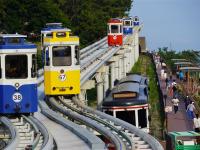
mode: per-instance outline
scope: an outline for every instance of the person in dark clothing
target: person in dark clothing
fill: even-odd
[[[185,107],[186,111],[187,110],[187,106],[190,104],[190,100],[189,96],[185,96],[187,97],[184,99]]]
[[[167,88],[169,83],[169,82],[168,78],[165,79],[166,85]]]

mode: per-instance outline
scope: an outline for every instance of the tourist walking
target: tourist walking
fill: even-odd
[[[189,106],[190,100],[189,96],[186,96],[184,100],[185,106],[186,111],[187,109],[188,104]]]
[[[200,132],[200,119],[198,114],[196,114],[196,118],[195,116],[193,120],[194,128],[195,133],[196,132]]]
[[[177,90],[176,83],[174,83],[172,87],[173,94],[173,98],[175,98],[177,94]]]
[[[183,81],[184,75],[182,71],[180,71],[179,74],[179,78],[182,82]]]
[[[165,79],[166,87],[167,89],[169,85],[169,79],[167,78]]]
[[[175,115],[177,113],[179,104],[179,99],[175,97],[175,98],[172,99],[173,107],[174,105],[174,109]]]
[[[194,117],[194,108],[195,110],[194,102],[191,101],[189,105],[188,104],[186,112],[188,113],[189,119],[191,119],[191,121]]]

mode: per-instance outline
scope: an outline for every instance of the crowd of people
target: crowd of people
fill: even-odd
[[[159,58],[156,62],[156,67],[161,67],[161,79],[166,81],[165,82],[167,95],[167,97],[171,97],[171,102],[173,106],[174,113],[175,113],[176,115],[179,110],[179,104],[182,100],[184,102],[186,114],[187,118],[185,119],[191,120],[193,123],[194,131],[199,132],[200,132],[200,119],[199,114],[195,114],[195,109],[194,102],[187,96],[183,99],[179,99],[178,86],[175,79],[174,80],[171,74],[168,79],[167,74],[167,73],[165,69],[166,65],[161,65],[164,63],[163,60],[161,60],[159,56],[157,57]],[[184,80],[184,76],[182,71],[180,71],[177,77],[178,80],[179,78],[181,82],[182,81]],[[160,59],[160,61],[158,60]],[[175,117],[176,119],[176,116]]]

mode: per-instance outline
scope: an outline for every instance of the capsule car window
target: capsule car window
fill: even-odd
[[[56,35],[56,37],[61,38],[62,37],[66,37],[66,33],[64,32],[57,32]]]
[[[5,77],[8,79],[23,79],[28,77],[28,68],[27,64],[28,64],[27,60],[27,56],[25,55],[6,55],[5,58]]]
[[[53,66],[70,66],[72,65],[71,52],[71,47],[69,46],[55,46],[52,48],[53,54]]]
[[[8,39],[8,43],[14,44],[19,43],[20,43],[20,38],[14,37],[15,38],[10,38]]]
[[[111,33],[118,33],[118,25],[111,25]]]

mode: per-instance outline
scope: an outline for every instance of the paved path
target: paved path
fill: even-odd
[[[172,98],[170,94],[166,91],[166,87],[165,80],[161,79],[161,67],[157,67],[157,71],[158,77],[160,81],[160,85],[164,96],[166,93],[167,97],[166,102],[166,106],[172,106],[172,112],[169,112],[166,114],[167,118],[166,123],[167,127],[167,131],[169,132],[176,131],[192,131],[193,129],[193,125],[192,120],[189,120],[186,113],[184,101],[183,99],[179,99],[180,101],[179,105],[179,109],[177,113],[175,114],[173,109],[173,105],[171,101]],[[174,76],[173,79],[176,79],[177,84],[179,82]],[[164,102],[164,99],[163,100]]]

